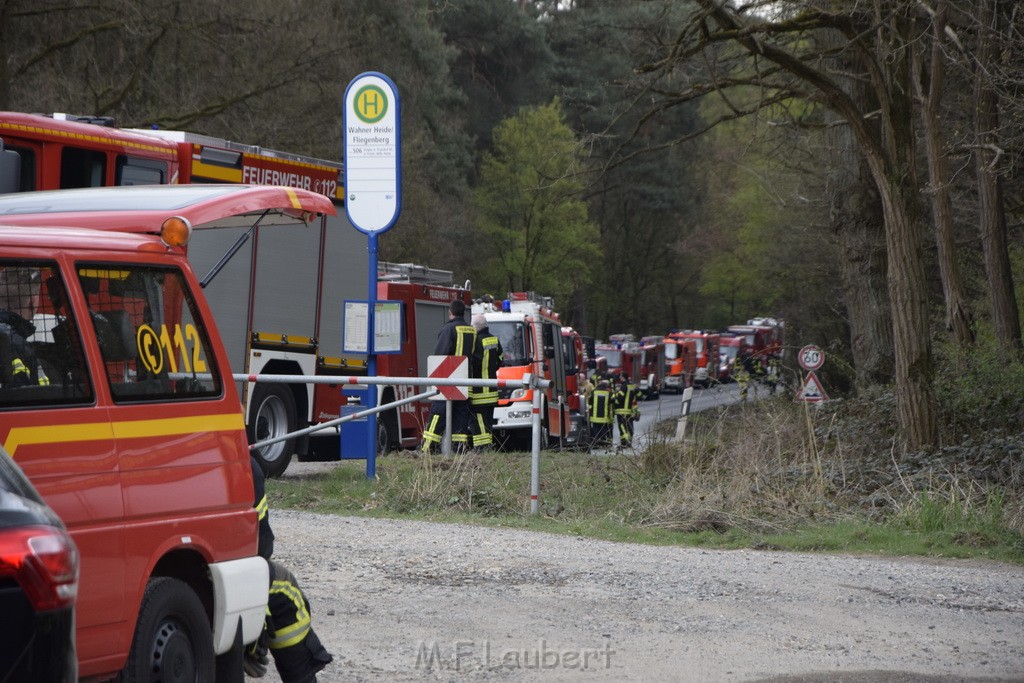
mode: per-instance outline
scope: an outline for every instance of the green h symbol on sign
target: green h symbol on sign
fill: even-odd
[[[387,114],[388,102],[386,95],[378,86],[369,85],[362,88],[357,92],[354,103],[355,112],[358,118],[365,123],[371,124],[379,121]]]

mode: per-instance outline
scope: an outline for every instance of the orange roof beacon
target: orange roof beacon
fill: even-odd
[[[102,679],[124,674],[129,680],[147,680],[167,666],[195,681],[241,675],[241,648],[259,637],[266,607],[269,568],[257,554],[257,518],[245,423],[230,363],[206,298],[184,250],[191,234],[266,217],[300,229],[317,214],[335,210],[329,198],[299,188],[193,185],[90,189],[0,195],[0,315],[11,324],[0,325],[0,384],[0,439],[71,533],[82,557],[76,621],[80,677]],[[10,357],[22,361],[15,372],[2,371]],[[11,167],[0,152],[0,183]]]

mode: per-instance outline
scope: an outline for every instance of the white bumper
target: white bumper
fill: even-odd
[[[494,429],[532,429],[532,406],[531,402],[521,401],[505,406],[499,406],[494,409]]]
[[[262,557],[257,556],[225,562],[214,563],[209,566],[214,590],[213,640],[215,653],[219,655],[229,651],[233,645],[238,624],[241,618],[243,643],[248,644],[256,641],[263,628],[269,592],[269,567]]]

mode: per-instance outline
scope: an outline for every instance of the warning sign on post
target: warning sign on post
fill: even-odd
[[[829,399],[820,381],[813,371],[809,371],[805,377],[800,390],[796,396],[796,400],[811,402],[817,402]]]
[[[467,379],[469,367],[468,356],[454,356],[430,355],[427,360],[428,377],[435,378]],[[448,400],[459,401],[468,399],[468,387],[462,386],[448,386],[443,385],[434,387],[441,393],[433,396],[431,400]]]

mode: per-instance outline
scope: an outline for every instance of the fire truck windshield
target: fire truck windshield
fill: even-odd
[[[529,345],[526,337],[524,323],[512,321],[490,321],[488,325],[490,332],[500,340],[504,357],[503,365],[508,366],[525,365],[530,363]]]

